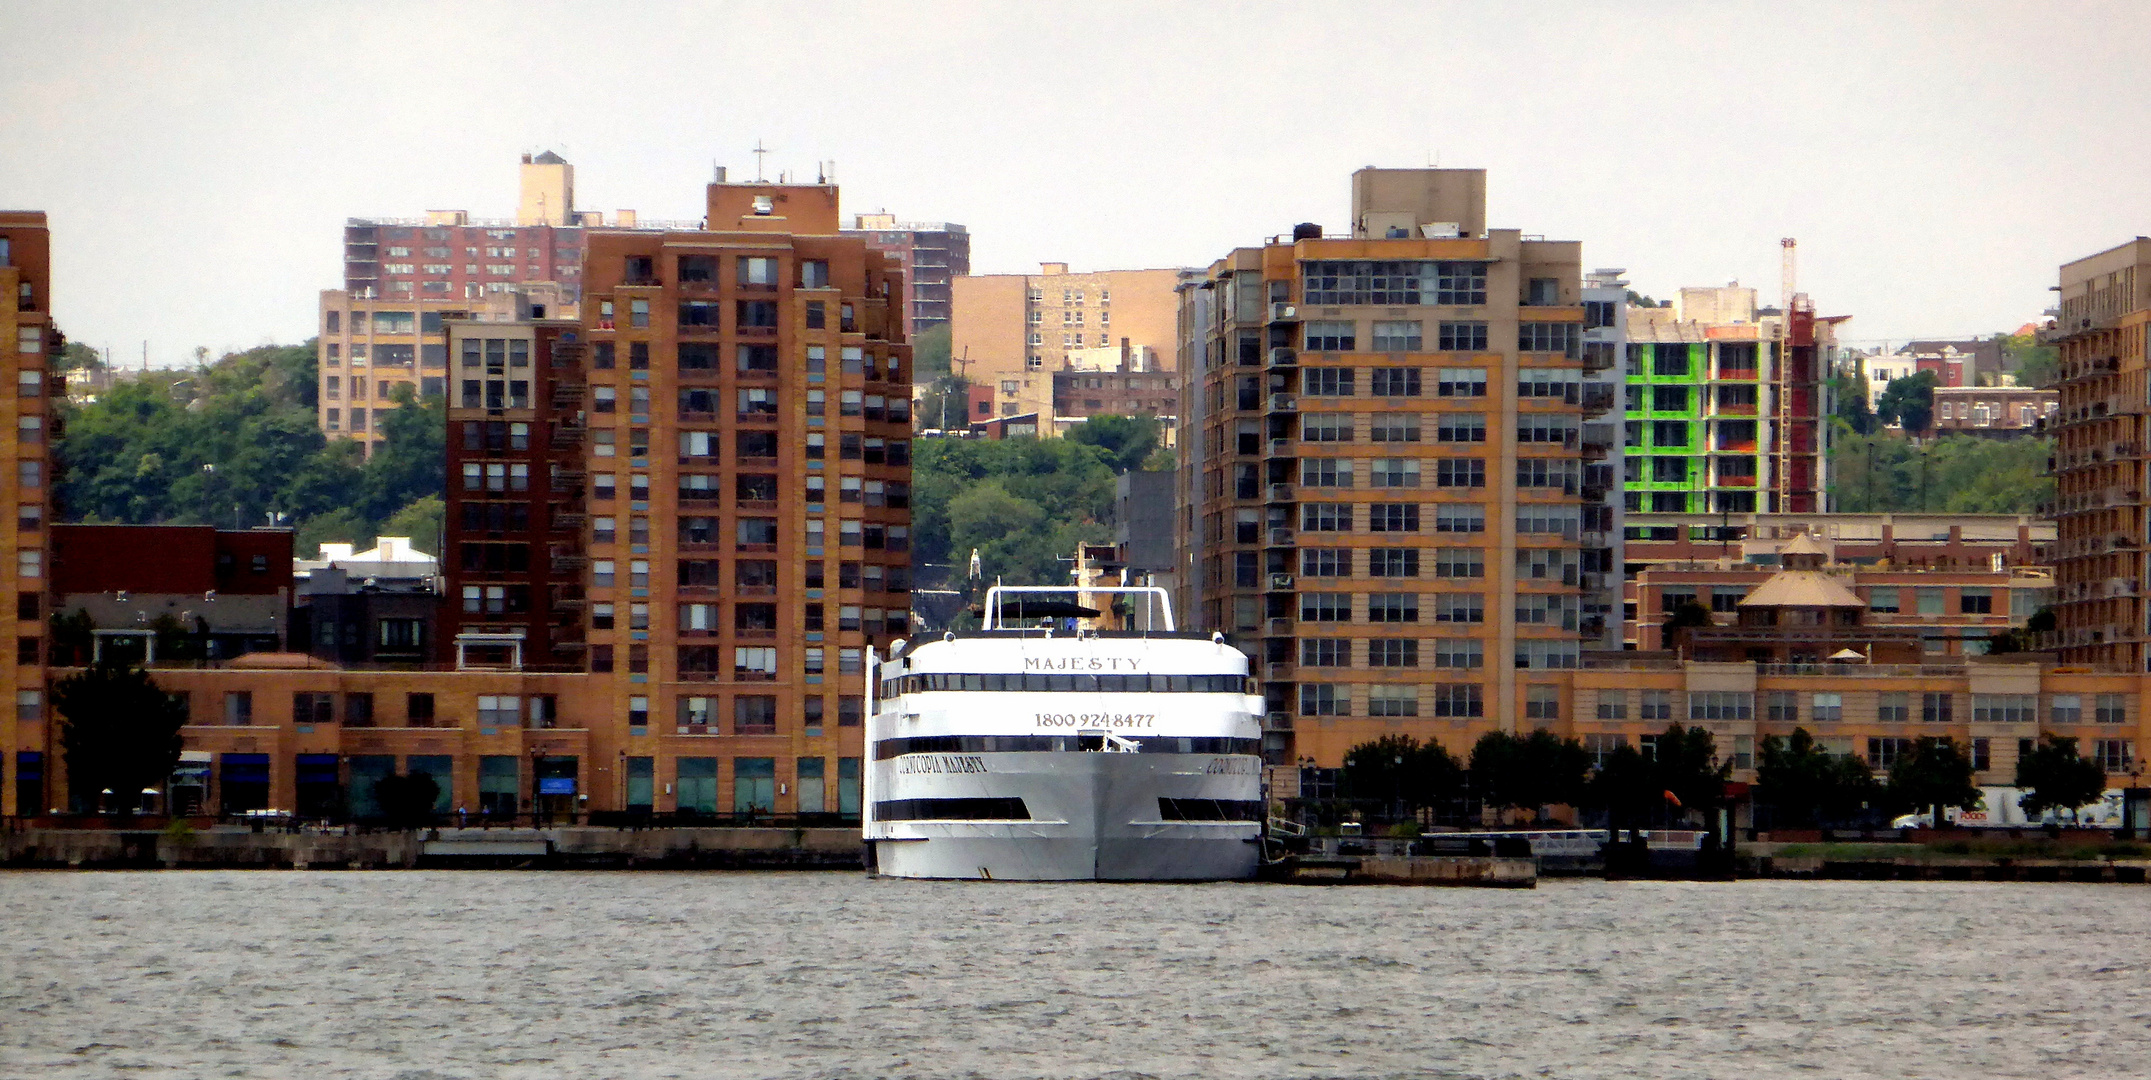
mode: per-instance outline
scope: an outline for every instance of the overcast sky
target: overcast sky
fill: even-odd
[[[0,208],[47,210],[55,233],[55,312],[69,335],[138,363],[146,339],[152,362],[311,335],[318,289],[339,287],[342,219],[447,208],[512,215],[519,154],[554,148],[575,164],[580,206],[694,220],[713,160],[752,176],[757,139],[774,149],[767,166],[811,177],[816,161],[835,160],[846,210],[967,224],[976,272],[1019,272],[1051,259],[1082,269],[1199,265],[1304,220],[1345,227],[1351,170],[1363,165],[1487,168],[1491,225],[1583,241],[1585,267],[1625,266],[1636,289],[1653,294],[1736,279],[1777,297],[1780,236],[1800,239],[1800,285],[1857,340],[2011,330],[2047,307],[2058,264],[2151,231],[2151,3],[1537,4],[926,4],[37,3],[9,0],[0,10]]]

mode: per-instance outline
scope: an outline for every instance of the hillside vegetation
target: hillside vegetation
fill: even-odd
[[[381,532],[411,536],[422,550],[434,551],[443,504],[445,403],[404,398],[381,426],[389,441],[368,461],[356,442],[325,439],[315,421],[315,347],[308,344],[263,347],[230,354],[192,369],[153,371],[116,383],[89,405],[61,405],[64,433],[54,449],[61,464],[57,493],[59,520],[143,524],[173,523],[249,527],[276,522],[295,527],[300,555],[324,541],[365,542]]]

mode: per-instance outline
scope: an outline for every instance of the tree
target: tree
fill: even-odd
[[[932,382],[952,373],[951,341],[952,333],[950,326],[944,325],[923,331],[912,340],[913,382]]]
[[[417,549],[438,556],[442,555],[441,544],[444,535],[445,503],[441,496],[429,494],[413,500],[388,518],[381,526],[378,535],[408,537]]]
[[[1710,610],[1691,600],[1678,604],[1668,616],[1662,628],[1661,643],[1662,648],[1677,649],[1685,645],[1686,629],[1713,625]]]
[[[1871,795],[1874,782],[1865,762],[1854,756],[1836,756],[1823,749],[1805,728],[1796,727],[1788,741],[1766,735],[1760,746],[1757,801],[1769,804],[1788,823],[1815,825],[1851,817]]]
[[[52,702],[61,719],[60,742],[72,798],[78,806],[94,803],[102,790],[114,793],[109,808],[130,814],[139,801],[139,791],[166,786],[178,762],[182,748],[181,728],[187,723],[187,708],[161,689],[142,668],[108,662],[96,664],[53,685]]]
[[[1854,433],[1864,435],[1872,433],[1879,425],[1869,406],[1866,380],[1850,374],[1838,374],[1831,377],[1832,394],[1836,404],[1835,415]]]
[[[1159,421],[1151,417],[1102,414],[1093,416],[1070,430],[1066,437],[1075,442],[1098,447],[1107,453],[1106,462],[1117,475],[1139,469],[1161,442]]]
[[[1887,512],[1921,508],[1942,513],[2039,513],[2041,505],[2054,499],[2054,482],[2045,469],[2053,444],[2050,438],[1987,439],[1961,435],[1940,435],[1915,448],[1905,439],[1886,433],[1863,436],[1840,424],[1832,441],[1831,487],[1834,504],[1847,512]]]
[[[2016,786],[2031,789],[2019,798],[2019,805],[2029,817],[2036,818],[2049,809],[2072,809],[2097,801],[2106,789],[2106,776],[2101,764],[2078,755],[2076,738],[2042,733],[2039,744],[2018,760],[2015,776]]]
[[[57,363],[56,370],[64,373],[80,370],[104,369],[107,365],[99,351],[80,342],[69,341],[64,347],[63,352]]]
[[[1593,773],[1585,791],[1585,805],[1606,811],[1610,827],[1616,830],[1650,824],[1665,805],[1664,788],[1659,782],[1653,762],[1624,741],[1609,754]]]
[[[2018,386],[2048,387],[2056,381],[2058,362],[2058,351],[2052,346],[2039,344],[2033,334],[2005,336],[2001,338],[2006,364],[2016,372]]]
[[[1915,742],[1910,750],[1900,755],[1888,773],[1887,790],[1893,802],[1900,807],[1929,812],[1936,828],[1945,824],[1944,807],[1975,808],[1983,805],[1983,795],[1975,783],[1971,760],[1951,737],[1923,737]]]
[[[1539,817],[1546,806],[1559,804],[1578,805],[1584,801],[1585,780],[1589,767],[1589,755],[1575,739],[1563,740],[1543,728],[1524,736],[1489,731],[1474,745],[1470,758],[1470,778],[1473,791],[1485,806],[1529,811]]]
[[[1930,429],[1933,409],[1933,392],[1937,381],[1934,373],[1922,371],[1891,380],[1875,403],[1874,413],[1881,422],[1898,424],[1909,434],[1917,435]]]
[[[1456,758],[1436,739],[1421,745],[1413,736],[1395,734],[1353,747],[1344,757],[1344,787],[1351,798],[1396,803],[1400,809],[1436,806],[1455,796],[1462,786],[1463,768]]]
[[[918,428],[960,431],[968,429],[970,423],[977,418],[970,416],[969,381],[960,376],[946,375],[932,381],[922,395],[915,417]]]
[[[1731,761],[1719,763],[1713,735],[1701,726],[1684,726],[1675,721],[1656,739],[1654,758],[1658,780],[1675,805],[1684,812],[1706,813],[1719,807],[1724,802],[1724,785],[1731,772]]]

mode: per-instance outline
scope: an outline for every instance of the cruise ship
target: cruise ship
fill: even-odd
[[[879,875],[931,879],[1158,881],[1246,879],[1256,872],[1264,808],[1261,788],[1260,709],[1247,656],[1216,635],[1175,631],[1165,590],[1152,588],[994,587],[986,595],[980,629],[893,643],[869,664],[863,830]],[[1085,628],[1101,615],[1101,597],[1129,629]]]

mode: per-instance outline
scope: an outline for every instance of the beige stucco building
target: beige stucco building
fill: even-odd
[[[1043,263],[1038,274],[965,276],[952,279],[952,370],[992,392],[992,416],[1040,415],[1042,432],[1055,414],[1054,373],[1070,370],[1131,373],[1170,373],[1173,369],[1178,269],[1124,270],[1072,273],[1066,263]],[[1080,398],[1069,407],[1081,409]]]

